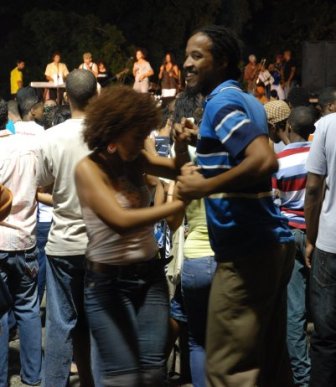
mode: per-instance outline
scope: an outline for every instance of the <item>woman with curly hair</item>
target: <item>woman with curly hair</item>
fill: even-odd
[[[165,349],[168,331],[168,294],[164,268],[164,260],[159,259],[157,243],[154,238],[153,224],[159,220],[184,208],[185,204],[181,200],[150,207],[150,197],[145,180],[145,173],[154,174],[165,168],[173,177],[178,170],[173,161],[148,154],[143,150],[145,140],[152,128],[156,127],[160,121],[159,111],[150,95],[138,93],[126,86],[118,86],[104,89],[89,106],[87,110],[84,140],[93,152],[81,161],[76,168],[76,184],[89,239],[86,255],[87,261],[87,271],[85,287],[85,307],[91,331],[98,350],[101,363],[102,382],[104,386],[149,386],[158,387],[164,384]]]

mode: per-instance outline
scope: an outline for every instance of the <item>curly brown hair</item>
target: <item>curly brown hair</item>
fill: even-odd
[[[159,125],[161,118],[161,112],[154,100],[149,94],[138,93],[128,86],[119,85],[117,86],[110,86],[103,89],[99,96],[95,97],[89,104],[86,110],[85,129],[83,134],[84,140],[88,145],[89,149],[94,150],[101,150],[106,149],[107,145],[114,141],[131,129],[138,128],[140,132],[142,131],[146,132],[150,129],[154,129]]]

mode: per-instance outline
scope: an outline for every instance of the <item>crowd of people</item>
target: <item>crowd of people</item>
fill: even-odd
[[[336,346],[333,315],[336,301],[334,290],[336,244],[334,236],[336,184],[334,172],[336,153],[336,88],[331,86],[320,91],[317,104],[311,103],[307,90],[294,84],[296,66],[288,50],[270,65],[252,55],[242,72],[240,46],[234,32],[222,26],[205,26],[193,33],[186,44],[183,81],[173,54],[167,51],[158,74],[161,84],[161,98],[168,102],[160,105],[150,89],[150,78],[154,73],[144,49],[138,49],[133,67],[134,87],[121,84],[110,85],[111,76],[105,63],[94,64],[91,53],[85,52],[80,67],[70,72],[57,52],[45,72],[46,79],[66,89],[60,100],[51,87],[41,96],[36,89],[24,85],[20,72],[25,62],[19,59],[13,78],[10,101],[0,101],[0,387],[8,386],[8,342],[13,331],[18,331],[20,342],[21,379],[24,384],[60,387],[68,385],[72,365],[76,365],[81,386],[157,387],[169,384],[167,361],[177,336],[188,341],[181,351],[189,356],[191,382],[194,387],[334,387],[336,382]],[[40,306],[45,295],[46,299],[45,343],[42,350],[42,326]],[[307,321],[314,323],[311,338],[307,334]],[[181,364],[181,383],[189,381]]]
[[[248,59],[248,63],[244,68],[244,72],[243,79],[249,92],[255,95],[263,104],[271,100],[277,99],[284,100],[288,98],[289,91],[297,84],[298,71],[296,62],[292,57],[292,52],[289,50],[285,50],[283,54],[277,54],[273,64],[270,60],[268,64],[266,58],[261,59],[260,63],[257,63],[257,59],[255,55],[251,54]]]

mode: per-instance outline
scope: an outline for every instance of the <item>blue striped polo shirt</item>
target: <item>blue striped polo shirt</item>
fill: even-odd
[[[248,187],[241,192],[212,194],[205,199],[209,235],[212,248],[218,260],[231,260],[238,256],[247,254],[267,244],[276,242],[281,243],[287,243],[293,240],[292,234],[288,226],[287,220],[273,203],[272,194],[271,177],[265,181],[257,183]],[[236,166],[243,160],[245,148],[258,136],[268,135],[268,130],[265,110],[256,98],[242,91],[238,82],[230,80],[221,84],[207,97],[197,145],[197,162],[201,168],[201,172],[206,178],[218,175]]]

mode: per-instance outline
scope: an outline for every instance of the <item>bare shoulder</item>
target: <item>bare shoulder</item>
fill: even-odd
[[[88,187],[93,185],[96,186],[103,184],[111,187],[111,178],[103,169],[98,163],[89,156],[84,157],[77,165],[75,171],[75,178],[77,183],[84,185]]]
[[[98,165],[89,157],[91,156],[86,156],[80,161],[78,163],[75,170],[75,176],[77,181],[86,180],[84,181],[91,180],[95,180],[95,178],[99,178],[102,174],[102,172]]]

